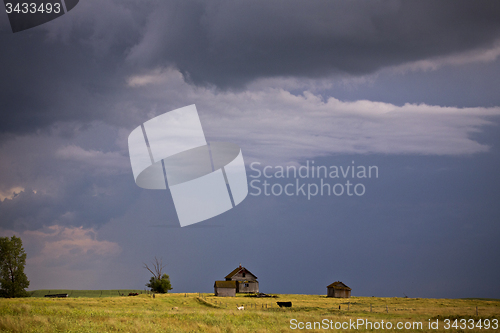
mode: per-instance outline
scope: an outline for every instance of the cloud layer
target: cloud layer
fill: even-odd
[[[55,225],[38,230],[18,232],[3,229],[0,234],[7,236],[15,234],[22,239],[25,251],[28,255],[26,262],[26,273],[31,280],[30,289],[44,288],[61,289],[68,288],[81,289],[90,288],[97,282],[92,273],[92,269],[103,268],[107,265],[121,253],[122,249],[117,243],[99,239],[97,232],[91,228],[86,229],[82,227],[69,227]]]
[[[279,78],[339,80],[358,78],[392,67],[402,72],[409,69],[435,69],[441,66],[493,61],[498,57],[498,41],[500,37],[500,4],[492,1],[386,1],[382,2],[346,1],[263,1],[239,2],[218,0],[206,1],[90,1],[79,4],[77,9],[57,20],[20,34],[12,34],[6,21],[0,24],[0,43],[10,46],[0,54],[0,99],[3,105],[0,111],[0,139],[8,134],[25,133],[46,129],[58,122],[89,123],[99,121],[126,127],[132,122],[140,122],[144,104],[133,110],[130,106],[147,94],[128,96],[129,91],[123,89],[125,81],[132,76],[141,77],[143,81],[128,82],[136,87],[154,78],[146,76],[157,69],[173,67],[183,74],[187,82],[230,90],[239,90],[257,80]]]
[[[197,105],[208,140],[220,140],[238,142],[242,145],[246,156],[268,162],[291,162],[306,158],[336,154],[365,154],[369,153],[392,154],[411,154],[454,155],[479,153],[488,151],[488,146],[477,142],[473,136],[485,126],[494,124],[488,117],[500,115],[500,108],[464,108],[409,104],[398,106],[392,104],[362,100],[353,102],[341,101],[332,97],[325,99],[308,91],[295,95],[284,89],[274,88],[247,90],[243,92],[220,92],[214,89],[192,86],[183,81],[182,76],[176,70],[164,70],[129,78],[128,82],[136,90],[147,92],[158,108],[153,114],[159,114],[184,103],[191,101]]]
[[[142,75],[129,76],[124,82],[129,95],[138,98],[123,109],[121,122],[127,123],[126,127],[95,122],[83,129],[76,129],[71,124],[54,126],[48,131],[7,140],[0,147],[0,199],[0,218],[3,222],[3,227],[15,230],[34,230],[52,225],[98,227],[124,214],[127,206],[136,201],[140,193],[134,184],[128,155],[127,138],[131,130],[140,124],[135,110],[145,109],[142,114],[143,121],[176,108],[195,103],[198,109],[207,140],[234,142],[240,144],[247,164],[253,161],[282,165],[325,156],[348,154],[419,155],[457,156],[487,153],[491,147],[477,140],[479,135],[489,126],[497,126],[496,121],[500,115],[500,107],[463,108],[408,104],[402,106],[365,100],[351,102],[338,100],[332,97],[326,99],[307,90],[295,95],[286,89],[257,86],[242,92],[222,92],[212,88],[198,87],[186,83],[181,73],[173,69],[159,69]]]
[[[318,78],[338,74],[361,75],[374,72],[384,67],[393,66],[437,56],[443,56],[491,46],[499,38],[500,24],[498,20],[500,5],[494,2],[440,1],[266,1],[239,2],[222,1],[190,1],[162,3],[151,16],[144,34],[138,44],[131,49],[127,60],[145,65],[174,65],[191,80],[198,84],[208,83],[224,87],[240,86],[258,77],[291,76]]]
[[[495,1],[316,1],[266,1],[188,0],[184,1],[86,0],[58,20],[12,35],[5,15],[0,15],[0,100],[0,235],[21,234],[29,257],[27,271],[34,288],[143,288],[149,277],[141,264],[158,254],[171,264],[175,291],[208,291],[219,274],[242,260],[262,274],[262,287],[289,292],[324,292],[325,279],[339,273],[334,268],[344,264],[343,276],[369,295],[374,289],[395,297],[395,288],[411,288],[414,295],[469,297],[460,286],[478,282],[480,295],[498,294],[499,269],[488,263],[498,261],[499,140],[498,127],[500,112],[500,3]],[[159,114],[196,103],[207,140],[239,143],[247,163],[277,164],[302,163],[307,159],[331,165],[356,163],[380,166],[382,177],[371,180],[365,197],[317,197],[315,201],[302,198],[250,196],[239,206],[197,228],[179,228],[174,205],[167,191],[147,191],[135,186],[128,156],[127,137],[134,128]],[[283,269],[303,272],[286,287],[271,278]],[[334,259],[330,268],[324,266],[320,252]],[[330,241],[333,234],[348,235],[337,242]],[[251,246],[255,251],[226,251]],[[222,256],[227,259],[214,264],[211,258]]]

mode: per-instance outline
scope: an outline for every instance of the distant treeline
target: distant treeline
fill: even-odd
[[[131,293],[139,293],[137,294],[145,293],[149,293],[148,291],[133,289],[107,290],[77,290],[55,289],[50,290],[41,290],[29,291],[31,297],[45,297],[45,295],[60,294],[68,294],[68,297],[87,297],[91,298],[104,297],[110,297],[127,296]]]

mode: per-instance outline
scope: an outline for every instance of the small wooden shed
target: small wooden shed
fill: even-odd
[[[337,281],[327,286],[327,297],[344,298],[350,298],[351,296],[351,288],[339,281]]]
[[[215,281],[214,286],[214,290],[215,296],[228,297],[232,297],[236,296],[236,293],[237,281]]]

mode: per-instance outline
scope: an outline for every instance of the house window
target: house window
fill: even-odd
[[[245,287],[249,287],[249,284],[247,283],[246,282]]]
[[[243,277],[245,277],[245,273],[243,271],[242,276]]]

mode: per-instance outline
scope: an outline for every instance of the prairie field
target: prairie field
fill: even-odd
[[[69,298],[44,298],[49,291],[34,291],[31,298],[0,299],[0,332],[100,332],[286,332],[295,331],[318,332],[481,332],[500,332],[494,322],[500,320],[500,299],[439,299],[352,297],[348,299],[327,298],[323,295],[279,295],[275,298],[259,298],[240,295],[233,297],[216,297],[212,294],[193,293],[153,295],[144,293],[137,296],[120,296],[136,290],[89,291],[51,290],[50,293],[69,293]],[[278,308],[276,301],[292,301],[292,308]],[[244,310],[238,310],[237,306],[243,306]]]

